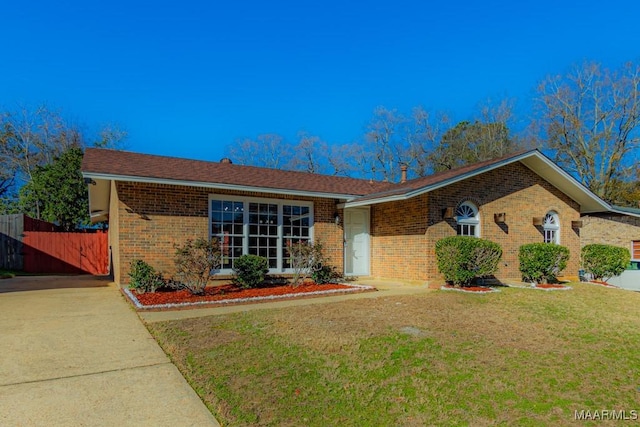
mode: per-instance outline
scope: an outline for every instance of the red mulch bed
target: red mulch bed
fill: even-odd
[[[478,293],[484,293],[495,292],[494,288],[487,287],[475,286],[471,286],[457,287],[450,285],[444,285],[443,288],[454,290],[471,292]]]
[[[536,284],[535,286],[536,288],[547,289],[561,289],[566,288],[566,286],[561,284]]]
[[[593,281],[589,281],[589,283],[600,285],[605,287],[614,288],[619,288],[616,286],[603,281],[595,281],[591,280]]]
[[[207,287],[204,295],[193,295],[187,290],[160,290],[153,293],[146,293],[140,294],[134,293],[139,302],[144,306],[149,306],[169,304],[182,304],[214,302],[229,300],[236,300],[240,303],[249,298],[272,297],[276,296],[293,295],[293,297],[303,297],[307,294],[314,292],[319,292],[333,290],[343,290],[347,292],[362,291],[371,290],[367,288],[359,288],[351,286],[339,284],[326,284],[320,285],[313,283],[307,283],[294,287],[287,285],[283,285],[257,288],[253,289],[244,289],[232,284]]]

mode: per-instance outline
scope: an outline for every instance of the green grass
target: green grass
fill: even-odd
[[[525,289],[505,289],[500,293],[483,295],[437,292],[419,296],[369,299],[150,324],[151,332],[223,425],[345,425],[349,426],[430,425],[454,426],[479,425],[574,425],[574,410],[640,409],[640,294],[575,283],[572,291],[548,292]]]
[[[6,279],[10,278],[15,277],[16,273],[16,272],[13,271],[0,269],[0,279]]]

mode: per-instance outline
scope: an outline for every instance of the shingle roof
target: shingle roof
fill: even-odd
[[[88,148],[85,152],[82,164],[82,172],[89,175],[103,175],[117,177],[130,177],[187,182],[241,186],[306,192],[355,196],[378,192],[393,185],[389,183],[344,177],[306,173],[248,166],[135,153],[117,150]]]
[[[114,180],[152,182],[213,187],[268,193],[307,195],[343,199],[346,207],[368,206],[372,204],[413,197],[514,162],[522,163],[580,204],[582,213],[609,211],[639,216],[633,208],[613,208],[594,194],[537,150],[520,151],[503,157],[473,164],[400,183],[392,183],[351,178],[281,170],[134,153],[124,151],[90,148],[85,151],[81,172],[87,177],[102,181]],[[108,192],[99,197],[98,193],[105,191],[103,185],[90,186],[90,193],[94,193],[91,202],[97,210],[108,209]]]

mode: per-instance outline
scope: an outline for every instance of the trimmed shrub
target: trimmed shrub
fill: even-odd
[[[176,251],[174,260],[178,277],[180,278],[182,288],[189,290],[193,295],[202,295],[214,269],[220,268],[221,264],[221,251],[216,239],[207,240],[203,238],[199,238],[194,241],[190,239],[181,247],[176,246]]]
[[[337,283],[341,279],[341,275],[337,272],[336,268],[331,266],[320,264],[316,264],[313,268],[311,273],[311,277],[314,282],[318,284]]]
[[[128,274],[131,279],[129,287],[135,289],[140,293],[153,292],[165,285],[165,281],[160,273],[156,272],[152,266],[140,259],[136,259],[131,262],[130,272]]]
[[[584,270],[592,275],[594,280],[607,280],[612,277],[620,275],[626,268],[629,264],[631,258],[630,251],[626,248],[602,244],[590,244],[583,247],[581,251],[581,259]]]
[[[547,283],[551,281],[555,281],[559,273],[566,268],[570,253],[568,248],[560,245],[549,243],[533,243],[522,245],[519,249],[519,260],[520,264],[519,268],[524,281],[539,283]]]
[[[502,248],[496,243],[488,240],[467,236],[451,236],[440,240],[436,242],[435,249],[439,271],[443,274],[446,281],[457,286],[468,286],[474,279],[493,275],[497,270],[498,264],[502,256]]]
[[[234,282],[244,289],[258,287],[264,281],[269,269],[268,262],[266,258],[255,255],[242,255],[234,261],[234,265],[233,269],[234,275]]]

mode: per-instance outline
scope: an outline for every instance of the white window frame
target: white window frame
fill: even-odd
[[[456,230],[457,235],[476,237],[480,237],[480,223],[479,208],[473,203],[469,201],[464,202],[459,204],[455,211],[456,225],[457,223]],[[474,233],[467,232],[472,225],[474,228]],[[474,214],[473,216],[469,216],[470,209]],[[458,231],[459,226],[463,232],[459,233]]]
[[[543,242],[548,243],[560,244],[560,221],[559,216],[557,212],[552,210],[547,213],[544,218],[543,223]]]
[[[313,241],[314,237],[314,206],[313,202],[308,201],[281,199],[246,197],[232,195],[214,194],[210,194],[208,200],[208,234],[210,238],[219,238],[219,235],[212,234],[212,201],[220,201],[243,202],[243,246],[242,255],[249,254],[249,241],[250,237],[249,228],[249,203],[276,204],[278,209],[277,218],[277,268],[269,268],[269,273],[292,273],[294,269],[288,268],[283,268],[283,250],[285,243],[286,236],[284,236],[283,211],[283,205],[305,206],[309,208],[309,241]],[[216,274],[232,274],[232,268],[224,268],[216,271]]]

